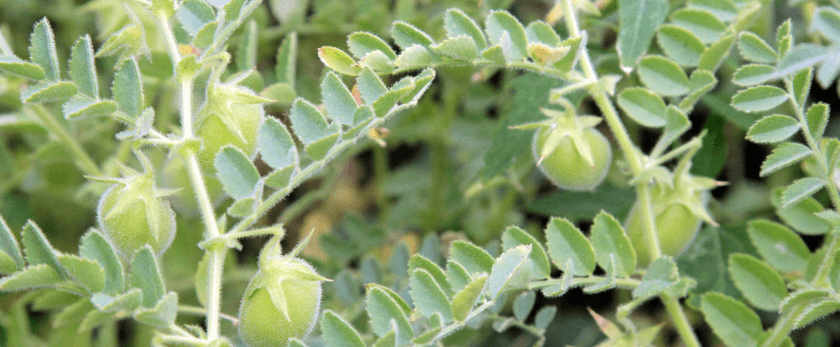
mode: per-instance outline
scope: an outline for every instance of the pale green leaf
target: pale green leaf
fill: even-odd
[[[32,265],[24,269],[9,276],[3,277],[0,281],[0,291],[12,291],[29,290],[39,288],[52,286],[58,283],[62,280],[59,274],[51,266],[44,264]]]
[[[794,329],[805,327],[818,320],[835,312],[840,311],[840,302],[833,300],[827,300],[809,305],[796,319]]]
[[[791,117],[783,115],[770,115],[759,120],[751,126],[746,135],[747,139],[759,143],[773,143],[783,141],[787,139],[794,134],[800,129],[800,125],[798,121]]]
[[[99,292],[103,290],[105,282],[105,274],[104,270],[96,261],[71,255],[58,255],[58,262],[64,267],[69,275],[92,293]]]
[[[351,57],[341,50],[334,47],[325,46],[318,49],[318,55],[321,61],[329,68],[343,74],[357,76],[361,71],[361,69],[355,61]]]
[[[275,72],[278,82],[284,82],[294,87],[296,79],[296,69],[297,61],[298,41],[297,34],[294,31],[286,36],[278,49],[276,60],[277,64],[275,68]]]
[[[407,317],[403,311],[391,295],[379,287],[369,287],[366,300],[367,311],[370,318],[371,327],[374,333],[379,336],[384,336],[393,330],[390,323],[393,319],[395,321],[399,331],[399,344],[407,344],[413,337],[413,332]]]
[[[780,60],[778,65],[779,69],[778,75],[783,76],[787,76],[797,73],[803,69],[807,69],[820,63],[831,57],[831,55],[823,46],[807,43],[805,44],[800,44],[793,47]]]
[[[494,299],[505,290],[520,288],[526,286],[531,275],[530,272],[529,256],[531,249],[531,245],[520,245],[509,250],[500,255],[493,266],[488,279],[488,294],[490,299]]]
[[[113,100],[98,100],[86,97],[75,97],[62,104],[62,112],[65,118],[70,120],[74,120],[95,117],[103,117],[111,115],[118,110],[118,106]]]
[[[215,20],[215,15],[211,6],[205,2],[200,0],[184,0],[180,5],[176,14],[176,15],[182,26],[189,34],[195,36],[206,24]]]
[[[41,66],[22,60],[14,56],[0,56],[0,71],[11,74],[34,80],[40,80],[45,78],[45,72]]]
[[[327,114],[330,118],[339,123],[345,125],[352,125],[357,106],[356,101],[351,93],[335,73],[331,72],[326,75],[321,84],[322,96],[322,102],[326,108]]]
[[[143,294],[142,306],[148,308],[154,308],[164,295],[164,287],[161,275],[158,268],[154,253],[150,246],[146,245],[135,253],[134,257],[131,264],[131,273],[130,277],[131,285],[141,289]]]
[[[778,223],[760,219],[750,221],[748,231],[751,241],[758,251],[767,262],[775,268],[785,272],[801,272],[805,270],[810,253],[803,240],[792,231],[783,225]]]
[[[706,48],[702,41],[688,29],[674,25],[662,25],[658,31],[658,43],[666,55],[681,66],[697,66]]]
[[[111,245],[99,232],[92,230],[82,237],[79,249],[79,254],[83,257],[94,260],[104,269],[105,279],[104,292],[113,295],[122,292],[124,287],[124,278],[122,265]]]
[[[782,208],[781,207],[783,188],[774,190],[772,202],[776,209],[776,213],[785,224],[802,234],[809,235],[823,235],[829,232],[832,228],[828,221],[819,216],[825,212],[825,208],[813,197],[807,198],[798,203]]]
[[[639,74],[642,81],[648,88],[661,95],[668,96],[677,96],[685,94],[690,91],[689,79],[681,67],[673,61],[661,56],[647,56],[640,61],[639,68]]]
[[[729,255],[729,264],[728,269],[731,277],[736,286],[748,301],[756,307],[768,311],[778,311],[781,301],[788,293],[784,282],[781,276],[767,264],[751,256],[744,254],[737,253]]]
[[[757,346],[760,341],[761,334],[763,330],[760,320],[756,313],[739,301],[719,293],[711,292],[704,295],[701,302],[701,309],[707,321],[716,335],[721,338],[726,345],[733,347],[750,347]]]
[[[294,131],[297,136],[304,144],[308,145],[329,136],[333,133],[325,117],[314,105],[303,99],[299,98],[293,103],[289,118],[291,120]]]
[[[720,21],[729,21],[735,18],[738,13],[738,8],[732,0],[694,0],[689,2],[689,8],[702,9],[711,13],[717,17]]]
[[[453,293],[448,281],[446,273],[435,263],[422,255],[418,253],[413,255],[409,260],[408,265],[409,269],[412,271],[419,269],[425,270],[430,275],[431,275],[447,296],[451,296]]]
[[[809,94],[811,85],[813,81],[813,68],[808,68],[799,71],[794,75],[792,83],[793,94],[796,100],[798,105],[804,106]]]
[[[816,139],[822,138],[829,118],[829,105],[825,103],[814,103],[808,110],[806,114],[806,118],[808,129],[812,137]]]
[[[366,346],[358,332],[346,321],[330,310],[325,310],[321,321],[321,330],[325,345],[329,347],[364,347]]]
[[[56,47],[54,35],[49,21],[45,18],[36,23],[30,37],[30,45],[29,47],[30,61],[40,66],[45,73],[45,78],[49,81],[57,81],[61,78],[59,64],[56,52]]]
[[[762,112],[776,107],[788,100],[788,96],[786,92],[778,87],[770,86],[758,86],[741,91],[734,96],[732,100],[732,106],[737,109],[744,112]]]
[[[664,101],[659,96],[647,89],[638,87],[624,89],[620,94],[617,101],[619,105],[632,119],[641,124],[648,127],[660,127],[666,125],[666,106]]]
[[[278,170],[292,166],[297,166],[299,160],[296,146],[287,128],[278,120],[274,118],[268,117],[260,127],[258,131],[257,143],[260,150],[262,160],[266,162],[271,167]]]
[[[388,91],[387,88],[379,77],[369,68],[364,68],[357,80],[358,89],[362,99],[367,104],[372,104]]]
[[[459,264],[471,274],[482,273],[490,273],[495,261],[486,251],[468,242],[458,240],[454,242],[450,248],[450,259],[451,259]]]
[[[580,230],[567,220],[555,217],[550,220],[545,230],[548,252],[555,264],[562,270],[569,271],[566,267],[568,260],[572,261],[574,275],[586,276],[591,274],[595,270],[596,264],[595,253],[593,247]]]
[[[764,83],[771,80],[778,78],[777,69],[773,66],[761,64],[749,64],[740,67],[739,69],[735,71],[732,81],[736,84],[742,86],[750,86]]]
[[[70,98],[77,93],[77,89],[74,83],[67,81],[60,81],[56,82],[42,82],[27,88],[21,94],[21,102],[28,104],[37,104]]]
[[[716,71],[721,65],[725,58],[729,56],[729,52],[734,44],[735,36],[734,34],[729,34],[707,47],[700,59],[697,68],[709,71]]]
[[[0,216],[0,251],[6,254],[13,259],[16,265],[16,269],[21,269],[25,266],[24,261],[19,245],[16,240],[14,235],[1,215]]]
[[[540,309],[537,313],[534,320],[534,326],[540,329],[546,329],[550,324],[554,318],[557,312],[557,306],[545,306]]]
[[[227,194],[236,200],[254,196],[256,194],[257,184],[260,178],[258,171],[249,158],[237,148],[229,145],[222,148],[216,155],[214,162],[214,166],[217,171],[217,176]]]
[[[666,0],[618,0],[619,10],[619,19],[620,27],[618,35],[617,49],[619,54],[622,69],[629,73],[635,66],[641,56],[645,54],[648,50],[657,28],[666,19],[670,6]]]
[[[361,59],[373,51],[379,51],[383,53],[391,60],[396,59],[396,55],[389,45],[380,38],[372,34],[365,32],[355,32],[348,36],[348,46],[350,51],[357,59]]]
[[[30,220],[25,225],[22,232],[22,243],[26,262],[31,266],[45,264],[51,267],[64,279],[64,270],[58,261],[57,256],[58,252],[52,247],[40,228],[34,222]]]
[[[414,269],[410,278],[410,294],[416,308],[424,317],[430,317],[436,313],[440,313],[445,321],[449,322],[453,320],[453,315],[448,297],[435,279],[430,273],[423,269]]]
[[[808,306],[821,301],[831,294],[826,290],[803,289],[792,293],[783,300],[780,306],[779,312],[783,314],[788,313],[799,306],[803,305]]]
[[[478,57],[478,50],[476,45],[472,38],[463,34],[462,36],[452,37],[446,39],[437,44],[430,46],[431,49],[436,53],[454,59],[470,61]]]
[[[763,63],[776,63],[778,56],[777,52],[771,47],[761,38],[757,35],[751,32],[744,32],[739,35],[738,45],[741,55],[746,59],[754,62]]]
[[[447,279],[454,293],[462,290],[465,287],[471,282],[471,277],[468,271],[461,265],[457,262],[452,260],[447,261],[446,273]]]
[[[834,42],[840,42],[840,12],[836,9],[825,6],[818,8],[813,14],[813,18],[809,30],[819,32],[827,39]]]
[[[824,187],[826,183],[823,179],[814,177],[807,177],[795,181],[791,184],[787,186],[782,195],[782,207],[786,207],[799,202],[809,197]]]
[[[519,21],[509,13],[504,11],[491,11],[486,20],[485,24],[485,28],[490,44],[500,44],[505,48],[505,42],[502,41],[506,33],[511,46],[507,53],[510,60],[520,60],[524,59],[528,56],[527,49],[528,40],[525,29]]]
[[[611,215],[602,211],[595,218],[591,231],[590,240],[596,255],[596,259],[598,263],[607,273],[614,273],[619,277],[629,277],[635,271],[636,265],[636,254],[624,230],[619,222]],[[615,256],[615,262],[611,261],[611,255]],[[613,263],[616,268],[612,270]]]
[[[638,286],[633,290],[632,294],[634,298],[648,297],[658,295],[663,291],[676,284],[679,280],[678,270],[673,260],[668,257],[662,257],[653,261],[648,267],[648,269]]]
[[[112,94],[120,109],[122,111],[132,118],[138,118],[143,110],[144,102],[144,94],[142,88],[142,76],[135,60],[131,59],[123,63],[116,71],[112,88]]]
[[[549,277],[551,271],[549,259],[542,245],[531,235],[525,231],[515,226],[512,226],[507,228],[502,237],[503,249],[506,251],[520,245],[529,245],[532,247],[530,256],[532,267],[532,277],[535,279],[541,279]]]
[[[775,148],[762,164],[760,174],[763,177],[796,163],[811,155],[812,152],[810,148],[801,144],[793,142],[786,142]]]
[[[77,40],[72,49],[71,54],[71,58],[69,64],[69,73],[72,80],[78,87],[79,92],[93,98],[99,98],[99,93],[98,84],[91,39],[89,35],[85,35]]]
[[[536,295],[534,291],[524,291],[514,299],[513,306],[514,317],[520,321],[525,321],[529,315],[533,308],[536,300]]]
[[[487,43],[483,33],[476,23],[467,15],[457,8],[447,10],[444,16],[444,22],[448,37],[456,37],[464,35],[471,37],[476,46],[479,51],[483,50],[487,47]]]
[[[391,29],[391,34],[398,46],[405,50],[414,45],[419,45],[425,48],[427,48],[435,42],[429,37],[429,35],[410,24],[400,21],[393,22]]]
[[[487,275],[483,275],[473,280],[454,296],[452,302],[452,309],[454,317],[457,321],[463,322],[467,318],[473,307],[483,291],[485,285],[487,281]]]
[[[673,13],[671,17],[671,23],[689,30],[695,35],[704,43],[712,43],[717,41],[725,30],[727,26],[710,12],[702,9],[692,8],[681,8]]]
[[[102,311],[111,312],[115,312],[124,311],[131,312],[140,306],[142,299],[142,291],[137,288],[133,288],[125,293],[123,293],[112,297],[112,296],[102,293],[96,293],[91,298],[91,303],[97,308]]]
[[[528,24],[526,28],[526,33],[529,43],[540,43],[550,47],[556,47],[561,43],[561,39],[550,25],[540,20],[536,20]]]
[[[154,307],[150,309],[141,309],[135,314],[134,318],[139,322],[149,325],[158,329],[165,329],[174,325],[178,309],[178,296],[175,292],[170,292],[165,295],[163,295]]]

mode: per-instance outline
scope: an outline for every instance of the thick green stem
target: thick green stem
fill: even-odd
[[[603,87],[596,82],[587,88],[604,117],[624,155],[625,159],[629,164],[633,176],[637,176],[645,170],[645,164],[642,157],[631,140],[612,103]],[[648,183],[644,181],[636,183],[636,191],[642,211],[644,239],[648,246],[651,259],[656,259],[662,256],[655,224],[655,218]],[[685,345],[692,347],[700,347],[698,339],[688,324],[681,306],[676,299],[664,294],[660,296]],[[564,11],[567,28],[571,37],[580,37],[580,32],[575,13],[571,0],[564,0]],[[580,63],[586,78],[590,80],[599,80],[586,49],[581,54]]]
[[[691,347],[700,347],[701,345],[695,334],[687,317],[686,316],[678,299],[666,294],[664,294],[659,297],[663,303],[673,322],[677,331],[682,338],[686,346]]]
[[[96,163],[81,146],[74,137],[69,134],[66,130],[58,121],[54,115],[41,105],[33,105],[31,108],[36,117],[41,121],[42,125],[53,135],[57,136],[59,139],[76,159],[77,166],[87,175],[94,176],[101,176],[104,174]]]

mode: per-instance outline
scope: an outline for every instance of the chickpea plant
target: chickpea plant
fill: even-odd
[[[423,8],[411,1],[381,1],[376,5],[247,0],[232,0],[218,7],[204,0],[100,0],[84,8],[102,15],[101,36],[81,35],[69,48],[67,65],[59,60],[61,37],[45,17],[33,26],[26,59],[0,34],[0,67],[3,85],[15,83],[16,110],[6,115],[0,133],[23,133],[24,142],[58,144],[88,181],[73,188],[75,199],[95,201],[95,223],[78,242],[78,253],[59,252],[47,236],[57,234],[28,220],[18,232],[0,216],[0,289],[11,302],[0,317],[7,346],[78,345],[123,346],[116,322],[127,319],[146,326],[153,346],[424,346],[493,344],[467,331],[487,329],[537,345],[556,345],[549,332],[567,317],[550,303],[572,291],[618,293],[615,308],[591,315],[604,337],[599,346],[671,345],[662,330],[673,331],[681,345],[790,346],[804,338],[794,332],[840,310],[840,222],[837,168],[840,142],[829,134],[830,104],[810,101],[813,82],[827,90],[840,75],[840,10],[835,2],[804,1],[808,24],[790,20],[769,31],[774,12],[763,0],[687,0],[546,1],[545,20],[522,21],[506,10],[513,1],[456,2],[459,8]],[[336,166],[372,144],[377,170],[373,182],[386,191],[387,161],[385,126],[407,131],[430,143],[433,163],[427,219],[485,208],[476,199],[489,199],[488,233],[443,239],[453,223],[430,221],[409,227],[430,229],[415,250],[403,242],[381,258],[373,250],[390,240],[394,199],[380,192],[376,214],[346,219],[342,235],[299,233],[302,240],[288,252],[282,249],[288,222],[329,191]],[[775,146],[760,166],[760,176],[776,177],[776,190],[762,190],[769,210],[733,221],[711,192],[726,183],[704,176],[704,160],[717,156],[713,131],[692,126],[700,105],[724,116],[742,139]],[[467,84],[489,84],[492,75],[500,75],[502,86],[532,84],[534,95],[513,91],[512,109],[500,124],[477,171],[458,176],[445,172],[451,129],[461,129],[456,118]],[[628,187],[632,201],[622,215],[599,208],[586,222],[560,216],[547,217],[538,228],[506,219],[518,199],[532,199],[542,178],[556,189],[597,196],[607,185]],[[319,83],[298,75],[310,34],[347,34],[346,42],[317,48]],[[121,129],[96,156],[70,133],[78,123],[81,128]],[[166,252],[184,252],[191,284],[170,280]],[[259,51],[266,35],[281,39],[272,74],[266,74]],[[253,236],[267,236],[254,267],[235,263],[234,254],[253,244]],[[325,188],[283,203],[297,187],[319,177]],[[647,305],[664,308],[663,324],[648,324],[638,317]],[[47,332],[30,327],[30,309],[50,312]],[[316,240],[335,251],[307,262],[304,249]],[[825,332],[815,324],[808,335],[808,346],[829,346]],[[200,241],[184,243],[178,236],[191,231],[190,218],[200,218]],[[379,17],[389,17],[391,42],[374,33]],[[0,144],[0,163],[11,163],[5,137]],[[9,173],[8,189],[26,185],[24,178]],[[342,25],[344,6],[363,9]],[[229,294],[238,298],[238,314],[228,314]],[[605,46],[604,29],[618,34],[614,46]],[[819,237],[810,248],[799,234]],[[416,16],[433,18],[422,31]],[[266,29],[269,12],[281,23]],[[193,260],[185,255],[197,247],[203,253]],[[318,103],[297,96],[320,95]],[[646,144],[638,135],[659,136]],[[427,93],[441,97],[438,109]],[[732,95],[730,104],[720,101],[720,95]],[[272,213],[282,201],[283,214]]]

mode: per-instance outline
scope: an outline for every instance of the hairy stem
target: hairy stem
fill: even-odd
[[[605,90],[600,84],[596,83],[587,87],[616,139],[634,176],[643,172],[644,168],[643,158],[636,149]],[[662,256],[655,224],[655,218],[648,183],[643,181],[636,184],[636,191],[642,211],[644,239],[647,244],[650,253],[650,257],[654,260]],[[660,297],[685,344],[690,347],[700,347],[698,339],[689,325],[681,306],[677,300],[663,293]],[[571,0],[564,0],[564,10],[566,26],[571,37],[580,37],[580,32]],[[586,78],[590,80],[598,80],[587,50],[583,50],[581,54],[580,63]]]

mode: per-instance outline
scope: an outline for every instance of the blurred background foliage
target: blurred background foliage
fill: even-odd
[[[374,281],[389,284],[407,281],[406,273],[388,266],[390,258],[437,249],[429,245],[468,239],[499,254],[499,235],[511,224],[532,231],[541,230],[550,215],[564,217],[585,225],[602,209],[623,220],[635,199],[633,190],[625,184],[620,163],[614,165],[608,181],[593,192],[559,192],[535,169],[530,150],[531,132],[507,128],[540,118],[539,108],[548,105],[548,90],[562,83],[548,77],[511,70],[478,69],[464,66],[443,69],[422,103],[383,128],[378,141],[361,142],[267,214],[266,221],[284,223],[289,236],[284,242],[290,247],[303,234],[313,229],[318,237],[303,253],[327,277],[362,283]],[[552,21],[557,15],[552,0],[369,0],[347,1],[315,0],[268,0],[251,16],[259,34],[256,62],[249,62],[237,53],[245,29],[236,32],[229,48],[235,59],[228,74],[254,69],[246,84],[279,102],[267,106],[268,114],[283,120],[294,96],[320,101],[318,84],[326,70],[316,55],[320,46],[346,47],[346,35],[362,30],[387,38],[392,21],[404,20],[437,37],[443,37],[443,12],[456,6],[481,23],[490,9],[507,9],[524,23],[537,19]],[[19,100],[21,80],[0,75],[0,212],[14,231],[31,219],[38,223],[58,250],[75,253],[80,235],[95,224],[96,201],[106,186],[86,180],[66,148],[48,133]],[[733,251],[750,252],[743,220],[774,215],[771,191],[799,176],[796,166],[759,181],[758,169],[769,148],[745,142],[743,134],[756,118],[731,109],[728,102],[737,87],[722,82],[691,115],[694,126],[683,138],[709,131],[694,164],[692,173],[730,182],[713,192],[712,212],[722,228],[706,228],[688,251],[714,248],[712,261],[723,261]],[[54,26],[60,62],[65,65],[73,42],[81,35],[92,32],[96,49],[111,34],[132,23],[155,29],[149,18],[130,18],[124,7],[138,5],[126,0],[17,0],[0,2],[0,31],[23,57],[33,23],[46,16]],[[182,303],[197,304],[193,275],[203,252],[196,247],[202,230],[180,158],[166,158],[163,152],[151,148],[145,152],[154,160],[161,186],[184,189],[172,202],[178,213],[178,236],[163,259],[167,286],[178,293]],[[586,308],[609,316],[628,293],[614,291],[587,296],[576,290],[550,302],[560,309],[546,336],[549,346],[591,346],[603,338]],[[156,107],[159,130],[177,124],[176,87],[169,77],[173,71],[158,37],[150,35],[138,46],[147,104]],[[117,161],[137,166],[129,149],[114,138],[121,125],[101,118],[72,122],[58,118],[68,133],[80,142],[107,175],[117,175]],[[598,0],[599,15],[584,15],[581,26],[588,32],[590,53],[600,73],[616,73],[617,1]],[[223,312],[235,312],[245,285],[256,269],[256,254],[266,239],[254,238],[243,241],[246,250],[228,258]],[[778,1],[767,3],[750,29],[767,38],[786,17],[803,24],[820,1]],[[278,45],[292,31],[298,35],[297,77],[294,89],[271,95]],[[513,328],[501,337],[467,329],[449,337],[449,343],[491,346],[524,345],[531,338]],[[341,292],[328,284],[324,303],[351,320],[365,320],[358,293]],[[700,285],[727,292],[727,275],[695,261],[680,259],[680,270],[698,278]],[[833,317],[796,332],[795,342],[840,336],[840,321]],[[122,345],[147,346],[151,334],[147,327],[123,324],[120,328]],[[634,316],[639,325],[668,322],[657,302],[651,302]],[[0,294],[0,324],[7,315],[33,310],[16,304],[21,294]],[[632,122],[627,122],[634,139],[645,150],[652,148],[655,137]],[[838,106],[838,92],[814,86],[810,97]],[[725,82],[742,63],[734,53],[725,62],[717,78]],[[47,335],[46,319],[34,313],[32,330]],[[678,340],[673,332],[660,335],[660,345],[671,345]],[[580,94],[575,102],[582,103],[581,112],[597,112]],[[96,60],[100,67],[115,65],[115,56]],[[840,135],[837,122],[830,122],[827,137]],[[85,346],[86,339],[70,339],[63,346]],[[700,331],[704,343],[712,343],[711,331]],[[806,25],[794,25],[800,36],[807,35]],[[638,84],[631,75],[620,83]],[[44,340],[59,340],[60,330]],[[554,25],[562,37],[567,37],[561,25]],[[103,84],[101,92],[107,96],[111,88]],[[0,346],[8,333],[0,329]],[[538,295],[538,306],[550,301]],[[228,324],[227,336],[236,335]],[[827,206],[824,195],[816,198]],[[695,310],[692,321],[701,319]]]

